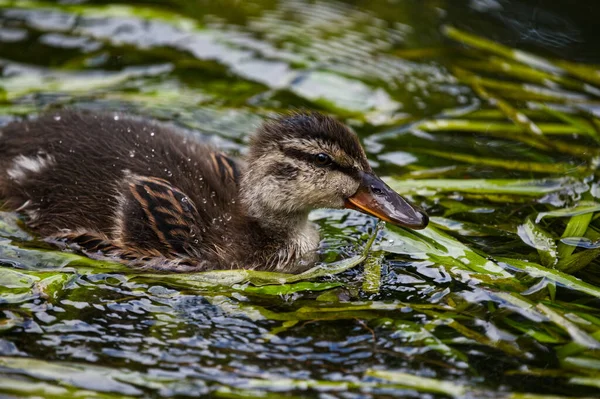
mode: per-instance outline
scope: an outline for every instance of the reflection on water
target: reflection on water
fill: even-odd
[[[516,226],[531,212],[530,203],[483,202],[451,196],[428,203],[429,192],[419,192],[440,230],[458,234],[467,245],[456,245],[440,232],[408,239],[392,231],[378,237],[375,250],[393,253],[383,259],[380,293],[362,291],[362,267],[322,280],[342,286],[324,291],[303,289],[276,295],[247,289],[245,284],[196,290],[111,269],[99,270],[84,264],[74,269],[69,262],[83,262],[77,255],[58,252],[33,239],[11,212],[0,214],[0,258],[2,262],[0,296],[0,391],[20,396],[74,397],[76,391],[93,398],[189,396],[329,398],[446,397],[508,397],[510,391],[581,396],[598,394],[593,384],[568,385],[569,374],[547,375],[537,371],[560,367],[554,352],[525,333],[546,317],[471,277],[478,267],[509,281],[509,273],[478,254],[477,249],[496,256],[515,251],[527,256],[531,250],[519,237]],[[551,163],[562,157],[530,152],[524,144],[486,137],[441,135],[418,128],[420,121],[451,109],[459,113],[479,108],[480,101],[448,71],[445,57],[458,51],[442,38],[438,27],[448,22],[476,29],[494,38],[541,52],[599,61],[587,24],[587,5],[562,5],[558,2],[539,7],[535,1],[482,0],[462,1],[226,1],[220,2],[167,0],[150,2],[0,2],[1,124],[57,107],[128,111],[170,122],[233,153],[244,153],[247,136],[265,116],[292,108],[312,108],[335,114],[360,133],[373,166],[383,175],[409,175],[414,177],[528,178],[532,173],[468,165],[442,156],[453,152]],[[315,211],[311,216],[322,232],[321,258],[328,263],[357,254],[375,225],[371,218],[348,211]],[[387,370],[450,381],[461,387],[431,384],[415,388],[409,380],[383,384],[369,374],[374,370]],[[546,204],[565,204],[580,194],[579,186],[560,198],[555,186],[569,186],[568,180],[548,181]],[[597,242],[563,238],[565,245],[597,249]],[[562,343],[560,335],[548,327],[548,345]],[[513,326],[504,321],[509,314],[519,321]],[[451,311],[456,320],[439,315]]]

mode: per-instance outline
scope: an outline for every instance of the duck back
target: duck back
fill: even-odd
[[[102,114],[68,111],[45,115],[35,120],[9,124],[0,131],[0,196],[9,208],[21,211],[27,216],[28,224],[45,237],[67,238],[84,246],[109,246],[113,244],[134,249],[132,257],[186,254],[193,257],[199,252],[209,252],[222,245],[218,238],[230,236],[232,214],[236,212],[236,200],[238,193],[239,166],[234,160],[207,145],[164,125],[117,114]]]

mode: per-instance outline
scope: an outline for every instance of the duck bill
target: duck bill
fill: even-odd
[[[356,193],[346,200],[346,208],[354,209],[376,217],[392,224],[413,229],[422,229],[427,226],[429,219],[425,212],[411,203],[394,191],[378,177],[371,173],[363,173],[361,175],[361,183]]]

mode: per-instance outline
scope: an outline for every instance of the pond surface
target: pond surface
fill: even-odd
[[[358,133],[377,172],[430,213],[433,227],[417,234],[394,228],[377,229],[375,219],[350,211],[318,210],[310,217],[321,229],[322,276],[301,282],[242,273],[181,276],[160,276],[130,272],[115,264],[88,260],[40,242],[15,213],[0,212],[0,397],[91,398],[155,397],[290,398],[535,398],[600,396],[600,283],[597,167],[600,118],[600,56],[596,31],[600,8],[591,2],[482,0],[264,1],[0,1],[0,125],[62,107],[125,112],[155,118],[177,126],[236,155],[243,155],[249,134],[266,118],[289,109],[312,109],[336,115]],[[521,55],[507,66],[498,60],[502,51],[483,50],[460,34],[466,31],[543,58]],[[332,271],[360,258],[373,234],[375,239],[366,263],[336,274]]]

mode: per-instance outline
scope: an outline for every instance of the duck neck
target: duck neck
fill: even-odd
[[[273,257],[264,261],[270,264],[269,270],[284,270],[289,272],[298,267],[293,265],[304,260],[313,260],[313,254],[319,242],[318,232],[308,220],[309,210],[281,209],[280,205],[286,201],[279,201],[278,195],[269,193],[268,187],[255,181],[251,178],[243,178],[240,185],[239,200],[241,211],[248,221],[248,225],[258,229],[264,245],[264,251]],[[248,237],[252,240],[256,237]]]
[[[319,233],[308,220],[308,214],[285,214],[262,216],[256,214],[252,216],[248,215],[249,226],[259,227],[254,229],[248,239],[259,242],[259,247],[255,253],[255,262],[257,266],[270,271],[297,273],[307,270],[317,259],[316,249],[319,243]]]
[[[272,236],[276,241],[283,240],[288,240],[294,235],[301,234],[308,229],[313,229],[308,220],[308,211],[303,211],[287,212],[275,210],[267,204],[264,204],[259,200],[249,195],[245,196],[242,190],[240,201],[245,215],[253,224],[258,225],[265,234]]]
[[[250,218],[254,219],[264,230],[274,232],[275,234],[292,233],[303,230],[308,224],[308,216],[309,210],[304,208],[295,201],[290,201],[291,196],[286,192],[290,189],[289,184],[272,176],[268,163],[255,160],[250,162],[241,177],[239,188],[239,201],[244,213]]]

